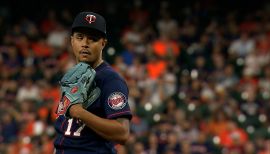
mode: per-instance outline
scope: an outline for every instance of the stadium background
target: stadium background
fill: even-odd
[[[75,63],[68,41],[70,26],[74,17],[79,11],[88,10],[98,12],[106,17],[109,43],[104,51],[104,57],[127,81],[130,91],[129,102],[134,114],[131,124],[131,136],[126,146],[117,146],[119,153],[142,154],[146,153],[153,154],[157,153],[172,154],[176,153],[193,154],[270,154],[270,148],[270,18],[270,3],[265,0],[257,1],[241,0],[236,2],[231,0],[223,1],[208,0],[194,1],[157,1],[151,0],[145,1],[139,0],[127,1],[123,0],[113,1],[105,0],[97,1],[77,0],[76,3],[62,0],[54,1],[21,1],[11,0],[0,2],[0,134],[0,154],[52,154],[54,131],[53,127],[55,107],[59,100],[59,90],[58,81],[66,70]]]

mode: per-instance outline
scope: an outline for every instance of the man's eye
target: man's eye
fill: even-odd
[[[88,37],[88,39],[94,41],[95,42],[99,40],[97,37],[93,37],[92,36]]]
[[[79,36],[81,35],[75,37],[78,39],[83,39],[83,36]]]
[[[91,39],[95,42],[96,42],[100,39],[96,38]]]

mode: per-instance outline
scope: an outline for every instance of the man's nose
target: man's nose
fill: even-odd
[[[89,39],[86,37],[84,37],[82,41],[82,47],[87,48],[89,47],[89,43],[90,43]]]

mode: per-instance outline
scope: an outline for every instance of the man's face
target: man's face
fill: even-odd
[[[104,47],[106,43],[106,39],[100,36],[100,34],[94,31],[80,30],[76,31],[75,31],[71,37],[71,44],[74,54],[76,58],[77,62],[85,62],[91,65],[95,65],[96,63],[102,59],[102,50]]]

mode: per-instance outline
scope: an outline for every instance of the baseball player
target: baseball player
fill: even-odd
[[[111,66],[102,59],[102,51],[107,42],[106,35],[106,20],[100,15],[93,12],[81,12],[76,16],[72,25],[71,34],[71,43],[72,49],[76,58],[77,64],[64,75],[60,82],[62,96],[57,109],[57,118],[55,123],[55,127],[57,135],[54,144],[56,154],[102,154],[115,154],[114,144],[125,144],[129,135],[129,122],[132,117],[128,102],[128,88],[124,80],[113,70]]]

